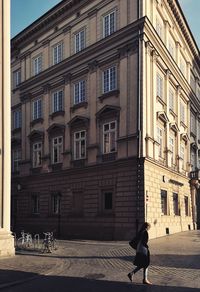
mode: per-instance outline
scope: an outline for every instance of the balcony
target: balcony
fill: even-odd
[[[192,171],[189,173],[189,178],[192,180],[200,180],[200,169],[196,169],[198,170]]]

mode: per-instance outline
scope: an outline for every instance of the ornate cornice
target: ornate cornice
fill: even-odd
[[[192,52],[195,57],[195,61],[196,61],[198,65],[200,65],[200,61],[199,57],[200,53],[198,47],[190,29],[186,19],[183,13],[180,5],[178,1],[176,0],[167,0],[168,3],[181,30],[186,40],[188,45],[190,48]]]

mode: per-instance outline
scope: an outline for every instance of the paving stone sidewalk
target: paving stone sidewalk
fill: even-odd
[[[43,254],[37,251],[21,250],[15,257],[4,259],[0,259],[0,290],[13,285],[22,285],[23,282],[30,281],[30,285],[34,285],[34,280],[39,277],[48,278],[59,277],[66,280],[72,281],[72,285],[78,285],[79,281],[87,281],[94,286],[98,282],[98,288],[105,283],[116,283],[120,288],[123,284],[123,291],[130,291],[134,288],[137,288],[133,291],[160,291],[164,292],[173,291],[197,291],[200,287],[200,231],[189,231],[156,239],[150,240],[149,244],[151,252],[151,265],[149,271],[149,277],[154,284],[152,287],[145,287],[141,285],[142,275],[142,271],[137,273],[134,277],[134,283],[129,283],[127,274],[133,267],[132,263],[134,255],[134,251],[129,247],[127,242],[107,242],[87,241],[83,240],[77,241],[59,241],[59,249],[50,254]],[[102,291],[95,287],[94,291]],[[76,282],[73,281],[76,277]]]

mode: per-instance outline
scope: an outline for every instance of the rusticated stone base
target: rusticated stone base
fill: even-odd
[[[15,254],[14,242],[14,238],[11,234],[10,232],[4,230],[0,230],[0,257],[7,257],[14,256]]]

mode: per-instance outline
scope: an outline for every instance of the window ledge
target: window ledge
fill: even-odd
[[[17,127],[19,128],[16,128],[12,130],[12,134],[13,134],[17,133],[21,131],[21,127]]]
[[[33,167],[30,169],[33,174],[37,174],[40,173],[40,172],[42,168],[41,166],[37,167]]]
[[[54,112],[49,115],[51,119],[55,119],[53,118],[59,116],[64,116],[65,115],[65,111],[63,110],[58,111]]]
[[[50,167],[51,167],[53,171],[58,171],[62,169],[62,163],[54,163],[56,164],[51,164]]]
[[[166,104],[164,100],[159,96],[156,97],[156,98],[158,102],[159,102],[164,106],[166,106]]]
[[[39,118],[37,119],[36,119],[30,122],[30,126],[33,126],[38,123],[43,123],[44,119],[43,118]]]
[[[72,160],[71,162],[73,167],[80,167],[80,168],[85,166],[86,162],[86,158],[83,158],[81,159]]]
[[[120,92],[119,90],[114,90],[104,93],[100,96],[97,98],[101,101],[99,102],[103,102],[103,100],[109,97],[116,96],[114,97],[118,97]]]
[[[176,116],[177,118],[177,114],[171,109],[169,109],[170,114],[175,118]]]
[[[110,152],[112,153],[102,154],[101,157],[102,162],[104,162],[116,160],[117,152]]]
[[[77,109],[80,108],[84,107],[82,108],[87,108],[88,106],[88,102],[85,101],[75,104],[70,108],[71,112],[73,112]]]

